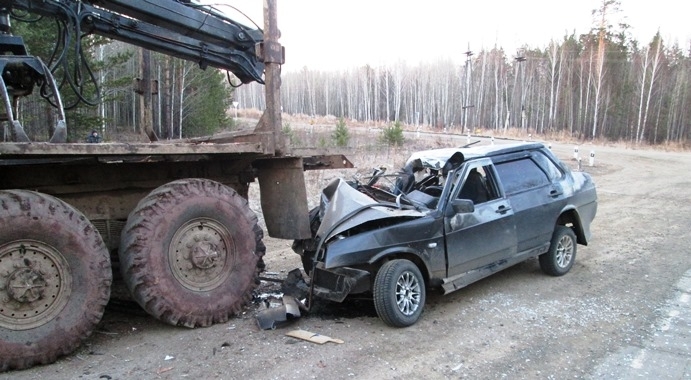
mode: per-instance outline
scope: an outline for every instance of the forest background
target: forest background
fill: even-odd
[[[515,53],[505,51],[500,45],[474,52],[463,49],[464,63],[446,59],[411,66],[404,62],[376,66],[368,65],[338,70],[322,70],[310,67],[283,73],[282,98],[284,113],[315,118],[322,116],[341,118],[349,124],[402,124],[408,129],[449,130],[462,133],[482,131],[494,135],[514,133],[575,138],[581,140],[599,139],[639,144],[687,146],[691,121],[691,45],[668,44],[658,32],[647,41],[636,41],[629,32],[631,25],[609,22],[620,5],[617,0],[603,0],[600,7],[593,11],[595,23],[587,34],[565,34],[561,40],[552,39],[543,47],[524,45]],[[263,87],[257,83],[234,89],[229,85],[225,73],[213,69],[201,70],[195,64],[150,52],[149,73],[156,83],[156,93],[150,106],[153,127],[159,137],[165,139],[197,136],[234,128],[234,117],[245,112],[264,109]],[[90,129],[100,130],[107,139],[128,131],[139,132],[144,114],[136,79],[142,76],[142,62],[148,54],[131,45],[90,36],[82,40],[82,53],[90,64],[91,71],[84,69],[71,80],[80,91],[65,91],[63,95],[69,107],[68,126],[70,141],[82,141]],[[63,32],[55,21],[32,19],[32,23],[15,22],[13,32],[23,36],[32,53],[50,62],[58,38],[46,38]],[[55,115],[49,106],[36,96],[21,102],[21,120],[33,140],[46,138],[45,126]],[[57,73],[74,72],[76,59],[53,63]],[[97,100],[95,88],[90,82],[98,83],[102,97]]]

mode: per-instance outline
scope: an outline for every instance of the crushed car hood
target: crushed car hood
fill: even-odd
[[[426,212],[417,211],[412,209],[398,208],[394,206],[387,206],[366,195],[355,189],[344,180],[339,178],[333,181],[322,191],[320,208],[321,222],[317,235],[325,242],[332,237],[349,229],[374,220],[393,218],[412,218],[425,216]]]

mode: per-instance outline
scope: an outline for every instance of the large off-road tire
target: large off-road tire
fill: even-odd
[[[556,226],[553,235],[549,251],[539,256],[539,263],[544,273],[554,276],[561,276],[569,272],[574,263],[576,257],[577,243],[576,235],[571,228],[564,226]]]
[[[0,191],[0,371],[27,368],[33,365],[50,363],[76,349],[84,338],[89,336],[101,318],[109,298],[112,279],[109,254],[100,234],[84,215],[66,203],[51,196],[30,191],[16,190],[12,191]]]
[[[122,276],[134,300],[151,315],[168,324],[196,327],[225,322],[251,300],[253,290],[257,285],[259,272],[263,267],[262,257],[266,251],[262,241],[263,231],[259,226],[257,216],[250,209],[247,201],[231,188],[214,181],[202,179],[185,179],[166,184],[154,190],[140,202],[130,214],[126,225],[122,232],[119,254]]]
[[[426,294],[424,279],[416,265],[409,260],[399,259],[386,262],[379,270],[375,278],[373,291],[374,303],[377,314],[386,324],[396,327],[404,327],[412,325],[418,321],[420,317],[425,304]]]

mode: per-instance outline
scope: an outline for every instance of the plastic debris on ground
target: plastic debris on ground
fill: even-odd
[[[305,299],[309,289],[299,269],[293,269],[288,275],[286,279],[282,281],[281,286],[282,295],[261,294],[259,297],[263,302],[264,309],[257,313],[256,318],[259,327],[264,330],[273,329],[284,325],[293,320],[301,317],[301,311],[307,311],[307,307],[298,299]]]

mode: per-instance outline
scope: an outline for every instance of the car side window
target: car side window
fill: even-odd
[[[489,167],[485,167],[479,166],[470,170],[457,197],[459,199],[467,199],[472,200],[474,204],[482,203],[494,199],[498,197],[494,186],[490,183],[490,179],[487,174],[490,169]]]
[[[562,177],[564,174],[560,168],[542,152],[535,152],[533,157],[546,173],[551,181]]]
[[[549,184],[550,182],[545,172],[530,158],[521,159],[500,163],[495,166],[502,184],[507,195],[512,194]]]

